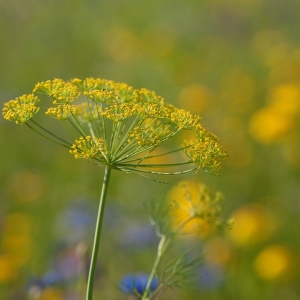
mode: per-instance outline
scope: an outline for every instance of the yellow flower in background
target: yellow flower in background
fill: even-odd
[[[300,110],[300,87],[298,84],[288,83],[287,84],[283,84],[276,86],[272,89],[271,89],[269,97],[271,102],[269,103],[271,111],[275,111],[279,114],[290,116],[295,116]]]
[[[176,231],[177,230],[183,234],[195,234],[201,237],[205,237],[212,233],[215,230],[216,226],[220,224],[220,220],[219,215],[221,211],[220,203],[222,199],[222,195],[218,192],[214,194],[210,193],[206,186],[202,183],[198,181],[181,181],[172,188],[171,189],[167,196],[170,204],[170,216],[172,229]]]
[[[280,112],[270,107],[265,107],[255,112],[252,116],[249,122],[249,130],[254,139],[264,144],[268,144],[279,141],[289,133],[290,133],[293,128],[294,124],[294,120],[288,115]]]
[[[194,113],[199,113],[204,111],[208,109],[212,106],[212,94],[210,90],[204,86],[195,84],[184,87],[179,95],[179,99],[178,100],[180,105],[184,107],[188,110]]]
[[[4,255],[0,255],[0,284],[3,283],[8,283],[17,279],[18,273],[18,269],[15,263],[13,258],[9,255],[6,255],[2,254]]]
[[[258,244],[268,239],[273,233],[277,227],[277,223],[272,213],[262,206],[257,204],[249,204],[251,205],[246,205],[238,209],[233,213],[233,217],[235,221],[235,224],[232,230],[228,232],[230,238],[236,245],[241,246],[249,246]]]
[[[288,247],[281,245],[272,245],[265,248],[259,253],[254,262],[254,268],[256,272],[259,277],[265,280],[287,280],[291,276],[293,272],[293,268],[297,264],[296,258],[293,252]]]
[[[5,253],[9,253],[16,266],[20,267],[25,265],[29,260],[31,256],[32,252],[32,240],[30,237],[26,236],[6,236],[2,241],[3,245],[2,247],[5,252]]]
[[[249,123],[249,131],[252,136],[261,143],[268,144],[279,141],[291,133],[297,121],[297,116],[300,111],[300,86],[293,83],[287,83],[285,84],[281,84],[274,87],[270,90],[269,97],[269,104],[263,108],[255,112],[252,116]]]
[[[27,215],[18,213],[6,215],[4,222],[3,232],[1,238],[2,249],[5,253],[9,254],[15,265],[19,267],[25,265],[29,260],[31,256],[32,252],[32,237],[33,225],[31,219]]]

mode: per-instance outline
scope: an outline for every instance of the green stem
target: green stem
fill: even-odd
[[[145,291],[141,300],[145,300],[149,299],[148,297],[151,284],[153,280],[157,270],[158,266],[160,262],[165,249],[164,245],[166,241],[167,240],[165,235],[162,235],[160,242],[159,241],[157,256],[152,269],[151,273],[149,277]]]
[[[128,167],[135,168],[135,166],[151,168],[163,167],[167,167],[178,166],[185,165],[193,163],[193,161],[191,160],[188,161],[175,163],[156,164],[137,164],[139,163],[133,164],[127,163],[127,161],[126,161],[123,163],[119,163],[118,166],[123,167]]]
[[[37,133],[46,139],[51,141],[55,143],[60,145],[69,149],[71,145],[71,143],[70,145],[67,141],[63,141],[65,140],[59,138],[53,134],[51,135],[53,136],[60,140],[64,142],[66,144],[63,144],[45,135],[37,130],[26,122],[25,124],[31,129],[35,132]]]
[[[195,171],[199,168],[197,167],[196,167],[186,170],[174,172],[165,172],[151,171],[144,169],[138,169],[134,167],[134,168],[121,167],[115,166],[116,171],[117,170],[120,170],[125,172],[130,173],[130,172],[139,174],[140,173],[156,174],[163,175],[176,175],[188,173],[194,171]]]
[[[106,166],[104,176],[101,193],[97,219],[94,239],[94,243],[92,252],[91,261],[88,279],[87,285],[86,300],[92,300],[94,279],[96,267],[98,253],[99,247],[100,242],[101,230],[103,219],[105,203],[109,180],[110,176],[111,168],[110,166]]]
[[[161,261],[163,255],[170,244],[174,238],[182,229],[182,228],[194,218],[194,216],[191,216],[177,227],[177,229],[171,234],[169,236],[165,235],[160,235],[161,237],[158,247],[158,249],[156,259],[152,268],[151,274],[150,274],[145,291],[141,299],[142,300],[149,300],[150,298],[148,298],[149,294],[150,287],[155,275],[157,272],[158,267]],[[157,293],[160,287],[159,288],[153,293]],[[152,293],[151,298],[154,296]]]

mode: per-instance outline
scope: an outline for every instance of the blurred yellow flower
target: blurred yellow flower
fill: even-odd
[[[220,222],[219,215],[221,211],[220,203],[222,199],[222,195],[218,192],[214,195],[212,195],[204,184],[198,181],[181,181],[171,189],[167,196],[170,201],[170,212],[172,228],[174,230],[179,230],[180,233],[185,234],[194,234],[201,237],[205,237],[212,233]]]
[[[16,279],[18,275],[18,270],[14,261],[10,255],[0,255],[0,283],[7,283]]]
[[[254,268],[260,278],[267,280],[278,280],[282,279],[286,280],[292,273],[293,266],[295,266],[296,260],[294,253],[288,247],[281,245],[272,245],[265,248],[259,253],[254,262]]]
[[[287,84],[283,84],[276,86],[272,89],[271,89],[269,97],[270,99],[270,109],[273,111],[277,112],[279,114],[290,116],[295,116],[300,110],[300,87],[298,84],[288,83]]]
[[[2,248],[4,252],[9,254],[15,265],[22,266],[28,262],[32,253],[32,234],[33,226],[32,222],[30,218],[24,214],[14,213],[6,216],[4,223],[3,231],[1,240]]]
[[[2,242],[3,246],[3,250],[10,255],[14,262],[17,266],[22,266],[26,264],[29,260],[32,252],[32,241],[30,237],[26,236],[7,236],[3,238]]]
[[[207,88],[201,85],[193,84],[195,85],[190,85],[183,88],[180,93],[179,95],[179,99],[178,100],[180,105],[184,107],[188,110],[194,113],[198,113],[202,112],[206,110],[212,106],[212,95],[211,91]]]
[[[270,237],[277,227],[277,223],[274,216],[267,209],[260,205],[256,204],[249,204],[251,205],[246,205],[236,210],[233,215],[235,222],[233,229],[228,232],[230,239],[237,245],[242,246],[246,246],[258,244],[264,241]]]
[[[294,124],[294,120],[288,115],[280,112],[270,107],[265,107],[255,112],[252,116],[249,122],[249,130],[251,135],[258,141],[265,144],[268,144],[279,141],[289,133],[293,128]]]
[[[279,141],[291,133],[297,121],[297,117],[300,111],[300,86],[292,82],[288,83],[280,84],[271,89],[268,96],[269,100],[268,105],[254,113],[249,122],[249,130],[252,136],[261,143],[267,144]]]

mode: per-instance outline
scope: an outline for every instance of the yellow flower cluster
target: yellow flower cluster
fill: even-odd
[[[186,234],[195,233],[199,236],[204,237],[210,234],[217,226],[221,224],[220,214],[222,210],[221,205],[221,201],[223,200],[223,196],[218,192],[214,194],[209,191],[206,185],[198,181],[181,181],[171,188],[167,196],[170,205],[169,212],[173,231],[174,230],[179,230],[179,233]]]
[[[77,141],[76,139],[74,144],[71,146],[70,153],[73,154],[76,159],[81,158],[89,159],[94,158],[101,160],[103,160],[103,159],[107,153],[107,151],[104,145],[104,140],[99,138],[88,136],[84,137],[80,137]]]
[[[34,94],[36,92],[46,94],[54,98],[53,104],[55,104],[62,103],[67,104],[76,100],[80,95],[81,94],[77,87],[70,82],[64,82],[63,80],[59,79],[55,79],[51,81],[50,80],[36,84],[34,90],[33,89]]]
[[[104,89],[100,90],[96,90],[88,91],[84,91],[84,94],[92,100],[92,101],[97,102],[106,102],[108,103],[116,98],[116,96],[114,92],[113,91],[109,91]]]
[[[133,128],[132,132],[129,136],[132,138],[134,138],[138,145],[142,147],[154,147],[158,146],[161,142],[158,135],[156,134],[154,130],[151,130],[151,128],[150,128],[137,127]]]
[[[67,104],[74,101],[79,97],[81,93],[79,92],[75,86],[70,83],[66,83],[63,87],[59,89],[54,91],[51,96],[56,100],[53,101],[53,105],[54,104],[62,103]]]
[[[78,120],[78,122],[83,123],[81,124],[88,122],[94,122],[99,119],[99,115],[101,114],[101,107],[99,107],[94,103],[82,103],[77,105],[77,112],[76,116]]]
[[[106,108],[104,112],[102,112],[102,116],[103,116],[117,123],[127,119],[138,113],[140,106],[136,103],[123,103],[121,104],[117,102],[113,102],[110,106]]]
[[[64,120],[68,119],[71,115],[76,115],[77,111],[78,113],[78,109],[76,105],[62,104],[64,105],[59,105],[56,107],[52,107],[47,110],[45,114],[54,118],[56,118],[60,120]]]
[[[177,127],[181,129],[183,128],[187,129],[191,129],[198,125],[200,121],[200,116],[194,115],[189,112],[182,109],[173,109],[175,110],[170,113],[170,121],[176,124]]]
[[[202,168],[208,171],[219,170],[221,167],[221,161],[227,159],[227,154],[220,145],[217,144],[215,140],[210,137],[206,137],[198,141],[185,142],[185,147],[184,151],[188,157],[189,157],[197,164],[198,168]]]
[[[163,164],[158,167],[194,164],[197,165],[189,171],[201,168],[212,173],[216,170],[220,169],[221,161],[227,158],[227,154],[217,143],[215,137],[200,125],[200,117],[184,110],[165,103],[163,98],[144,88],[136,89],[126,84],[98,78],[87,78],[83,80],[76,78],[66,82],[60,78],[37,83],[34,88],[33,93],[45,94],[53,99],[54,106],[49,108],[45,112],[47,116],[63,121],[66,126],[73,136],[78,137],[74,142],[67,142],[51,131],[36,123],[32,118],[39,109],[35,104],[40,100],[34,94],[24,95],[5,104],[3,110],[4,119],[14,120],[18,123],[25,123],[30,127],[55,142],[70,148],[70,152],[77,158],[93,159],[102,164],[108,164],[117,169],[137,171],[135,164],[139,164],[144,170],[149,164],[141,164],[141,159],[150,158],[149,154],[161,144],[171,138],[180,131],[188,130],[194,132],[195,140],[191,143],[187,143],[172,151],[167,151],[163,155],[166,162],[168,153],[183,151],[190,160]]]
[[[33,94],[37,92],[46,94],[49,96],[53,96],[51,95],[59,89],[60,89],[64,87],[66,83],[61,79],[57,79],[57,78],[53,80],[48,80],[44,82],[40,82],[36,84],[33,90]]]
[[[160,105],[160,106],[164,106],[165,103],[163,98],[162,97],[155,94],[155,92],[147,90],[148,89],[143,88],[139,90],[139,96],[141,101],[144,102],[154,103]]]
[[[34,94],[26,94],[22,96],[8,102],[4,104],[3,113],[4,118],[7,120],[11,121],[15,121],[16,123],[17,124],[26,122],[36,114],[39,110],[39,109],[35,104],[39,101],[38,97],[33,95]]]
[[[111,80],[109,80],[98,78],[87,78],[83,80],[76,78],[75,78],[70,81],[82,91],[84,92],[88,92],[94,90],[113,90],[117,83]]]

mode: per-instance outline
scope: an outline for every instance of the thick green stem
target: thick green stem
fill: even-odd
[[[106,166],[104,176],[99,206],[95,232],[93,249],[92,252],[91,261],[88,279],[87,285],[86,300],[92,300],[94,279],[96,266],[99,247],[100,242],[101,230],[103,219],[105,203],[108,186],[110,175],[111,170],[110,166]]]

